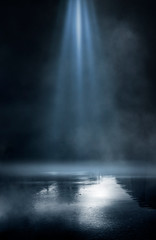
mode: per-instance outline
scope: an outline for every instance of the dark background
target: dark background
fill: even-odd
[[[64,7],[66,1],[57,0],[33,1],[35,0],[11,1],[6,0],[0,2],[0,156],[1,162],[13,162],[17,161],[22,162],[42,161],[44,159],[51,159],[57,156],[48,139],[43,132],[47,128],[45,118],[45,110],[48,110],[49,100],[53,97],[55,90],[55,75],[51,74],[51,85],[47,80],[47,72],[54,72],[57,66],[57,60],[61,38],[61,32],[64,21]],[[119,154],[115,154],[129,161],[137,161],[150,160],[154,161],[155,157],[156,141],[156,107],[155,58],[155,47],[156,30],[155,23],[156,19],[155,14],[156,11],[154,1],[146,0],[133,0],[129,1],[121,0],[95,0],[96,11],[99,27],[102,33],[106,34],[114,23],[120,26],[130,25],[133,30],[139,35],[139,41],[138,48],[140,59],[131,64],[131,69],[126,72],[123,63],[124,59],[120,61],[116,61],[118,52],[114,48],[114,54],[111,54],[111,61],[118,74],[115,95],[116,111],[119,117],[119,124],[122,134],[122,139],[117,151]],[[71,152],[69,147],[65,154],[63,149],[67,147],[65,145],[57,151],[63,152],[60,158],[65,160],[74,156]],[[131,71],[139,64],[141,60],[141,66],[137,76],[131,78]],[[131,44],[131,38],[126,38],[125,44]],[[125,58],[131,58],[131,48]],[[106,52],[109,59],[109,46]],[[49,154],[45,153],[49,148]],[[121,55],[121,59],[125,57]]]

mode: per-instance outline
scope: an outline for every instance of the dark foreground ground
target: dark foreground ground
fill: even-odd
[[[39,177],[7,178],[1,178],[0,183],[0,239],[53,239],[70,239],[77,240],[90,239],[94,240],[103,239],[125,240],[132,239],[147,240],[156,239],[156,179],[141,177],[136,178],[127,177],[103,176],[99,174],[95,175],[90,174],[84,175],[78,175],[63,176],[59,175],[51,175]]]

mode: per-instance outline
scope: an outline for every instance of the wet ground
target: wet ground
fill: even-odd
[[[156,178],[141,178],[122,177],[95,175],[89,174],[67,176],[55,175],[44,176],[40,177],[10,178],[0,180],[0,239],[78,239],[107,239],[115,239],[120,240],[134,239],[144,240],[156,239]]]

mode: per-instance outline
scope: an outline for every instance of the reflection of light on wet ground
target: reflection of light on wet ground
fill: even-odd
[[[113,177],[100,177],[100,179],[96,179],[98,180],[93,184],[80,188],[80,195],[81,193],[84,197],[84,199],[83,200],[88,202],[91,203],[91,202],[95,205],[99,204],[103,206],[104,205],[110,204],[112,200],[117,200],[127,198],[127,195],[116,182],[115,178]]]
[[[115,178],[108,177],[101,177],[95,183],[84,187],[80,188],[81,200],[82,204],[80,209],[79,220],[80,223],[86,226],[87,225],[96,228],[102,227],[107,228],[114,224],[115,222],[110,219],[109,218],[107,212],[107,208],[112,207],[113,207],[114,203],[119,201],[120,200],[127,200],[130,198],[129,197],[121,188],[116,182]]]
[[[48,196],[52,197],[52,196],[56,195],[57,192],[56,185],[51,185],[46,188],[45,187],[38,193],[37,194],[37,195],[45,197]]]
[[[77,182],[67,183],[59,188],[59,184],[55,182],[54,184],[50,185],[48,189],[43,189],[38,193],[36,195],[35,209],[36,213],[41,216],[45,216],[51,220],[56,217],[66,218],[66,221],[71,221],[76,222],[83,227],[90,227],[94,228],[105,227],[110,227],[110,224],[113,224],[113,221],[109,219],[107,213],[107,209],[113,206],[117,202],[131,199],[130,198],[129,195],[116,183],[116,179],[113,177],[99,177],[101,178],[89,179],[90,178],[82,179]],[[75,190],[76,185],[79,187]]]
[[[0,240],[1,240],[1,233],[7,232],[9,234],[12,230],[16,232],[12,239],[16,239],[22,228],[22,233],[25,239],[30,239],[25,237],[25,234],[32,232],[32,239],[34,239],[34,235],[42,235],[43,239],[47,239],[45,234],[49,234],[50,239],[88,239],[92,240],[99,239],[118,239],[122,240],[141,239],[150,239],[151,230],[156,235],[155,225],[156,226],[155,204],[156,180],[142,178],[144,179],[106,177],[93,175],[73,175],[67,176],[57,175],[43,178],[43,176],[32,180],[28,178],[11,182],[0,182]],[[146,203],[150,208],[142,207],[142,202]],[[72,238],[68,237],[68,233],[73,233]]]

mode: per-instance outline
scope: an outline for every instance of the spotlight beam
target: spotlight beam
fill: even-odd
[[[76,28],[77,44],[77,48],[79,52],[81,49],[81,39],[82,31],[81,33],[82,29],[82,23],[81,8],[81,0],[75,0],[77,1],[76,4]]]
[[[94,20],[95,16],[92,7],[92,0],[68,0],[66,17],[65,18],[65,23],[60,50],[60,55],[58,71],[56,78],[56,90],[55,103],[53,115],[52,138],[56,142],[68,142],[70,138],[74,142],[74,146],[70,146],[77,149],[76,151],[81,152],[84,150],[84,141],[87,142],[88,132],[84,137],[82,142],[79,136],[85,134],[85,129],[88,124],[94,124],[94,122],[98,122],[96,115],[98,104],[97,86],[98,79],[96,78],[95,59],[96,54],[94,50],[95,41],[94,32],[96,32],[97,27]],[[90,126],[90,133],[94,131],[94,126]],[[71,145],[71,142],[68,143]]]

